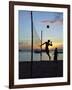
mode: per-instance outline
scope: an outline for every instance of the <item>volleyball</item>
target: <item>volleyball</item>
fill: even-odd
[[[51,26],[47,25],[47,29],[48,28]]]

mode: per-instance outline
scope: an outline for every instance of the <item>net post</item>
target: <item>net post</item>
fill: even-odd
[[[31,40],[32,38],[31,43],[31,78],[32,76],[32,69],[33,57],[33,19],[32,10],[31,12]]]
[[[40,61],[42,61],[42,30],[41,32],[41,48],[40,57]]]

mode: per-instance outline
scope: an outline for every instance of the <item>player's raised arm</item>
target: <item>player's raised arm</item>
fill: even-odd
[[[45,44],[47,42],[44,42],[44,43],[39,46],[41,46]]]

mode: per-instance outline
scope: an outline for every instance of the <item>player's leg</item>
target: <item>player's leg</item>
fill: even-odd
[[[49,60],[51,60],[51,56],[50,56],[49,52],[46,52],[49,58]]]

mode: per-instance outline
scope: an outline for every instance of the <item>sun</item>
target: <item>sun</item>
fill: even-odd
[[[58,48],[59,48],[63,45],[62,44],[61,42],[53,42],[53,45],[48,47],[51,49]]]

